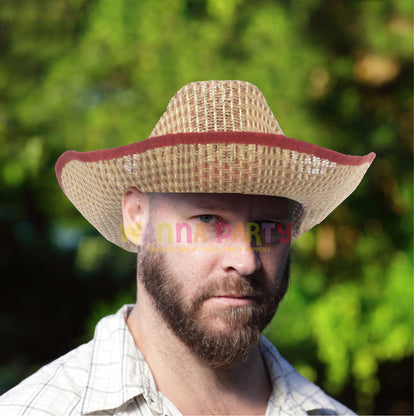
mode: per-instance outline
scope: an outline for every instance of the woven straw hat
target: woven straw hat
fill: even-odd
[[[184,193],[233,193],[287,197],[301,204],[292,223],[292,241],[323,220],[357,187],[374,158],[374,152],[364,156],[349,156],[305,142],[286,137],[272,113],[259,89],[250,83],[239,81],[208,81],[187,84],[176,93],[148,139],[128,145],[115,148],[81,153],[67,150],[58,160],[56,167],[57,178],[65,194],[86,219],[108,240],[129,251],[137,251],[137,247],[123,237],[120,226],[122,222],[121,199],[123,192],[133,185],[143,192]]]

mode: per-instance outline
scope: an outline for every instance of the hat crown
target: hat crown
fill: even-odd
[[[226,131],[255,132],[279,134],[284,134],[260,90],[252,84],[244,81],[201,81],[187,84],[176,93],[170,101],[165,112],[160,119],[151,133],[150,137],[169,134],[186,133],[200,133]]]

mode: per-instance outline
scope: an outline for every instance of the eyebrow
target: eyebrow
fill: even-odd
[[[289,213],[288,215],[282,214],[273,214],[269,216],[262,216],[264,217],[253,222],[255,222],[259,224],[267,223],[271,223],[284,224],[291,223],[293,218]]]
[[[211,211],[224,210],[230,210],[230,208],[229,204],[225,204],[218,201],[214,201],[211,199],[206,198],[203,198],[195,200],[187,201],[186,200],[186,204],[192,208],[199,209],[203,209]]]
[[[228,203],[224,203],[207,198],[201,198],[196,200],[186,201],[186,203],[190,208],[211,211],[233,211],[233,207]],[[293,211],[289,212],[280,212],[271,210],[266,213],[262,213],[260,219],[253,219],[252,222],[262,223],[263,222],[267,222],[284,223],[291,222],[293,218]]]

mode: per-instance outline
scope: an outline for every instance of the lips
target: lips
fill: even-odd
[[[255,301],[255,298],[251,296],[246,296],[230,294],[226,294],[222,295],[219,295],[208,298],[214,302],[217,302],[226,304],[230,306],[243,306],[251,304]]]

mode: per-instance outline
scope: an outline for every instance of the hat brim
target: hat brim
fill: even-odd
[[[136,252],[138,247],[125,239],[122,229],[121,197],[126,189],[133,186],[144,192],[181,193],[233,193],[285,197],[296,201],[303,207],[292,223],[292,241],[326,218],[356,188],[375,157],[374,152],[364,156],[350,156],[309,143],[275,134],[250,132],[210,132],[206,133],[184,133],[159,136],[116,148],[86,152],[67,151],[57,161],[56,172],[59,183],[65,194],[86,219],[108,240],[129,251]]]

